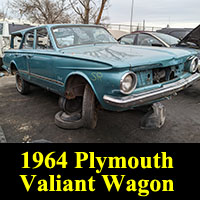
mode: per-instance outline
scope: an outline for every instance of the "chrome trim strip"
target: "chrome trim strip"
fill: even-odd
[[[182,79],[173,83],[168,84],[164,85],[160,88],[132,95],[123,97],[117,97],[108,95],[104,95],[103,98],[105,102],[111,105],[124,108],[127,107],[134,106],[138,106],[143,105],[152,101],[159,99],[166,98],[188,87],[194,83],[196,81],[200,79],[200,73],[196,73],[187,78]]]
[[[39,75],[33,73],[29,73],[28,71],[23,70],[19,70],[20,72],[25,73],[29,75],[33,76],[40,79],[46,80],[52,82],[54,82],[60,85],[64,85],[65,84],[61,82],[53,79],[49,78]]]

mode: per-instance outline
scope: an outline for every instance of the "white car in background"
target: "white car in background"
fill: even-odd
[[[19,30],[27,28],[32,27],[32,25],[23,23],[10,21],[6,20],[7,21],[0,21],[0,69],[2,65],[2,59],[4,51],[9,49],[10,47],[10,45],[11,33]],[[16,41],[16,46],[20,44],[20,42]]]

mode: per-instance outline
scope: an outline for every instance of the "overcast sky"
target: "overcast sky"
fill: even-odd
[[[141,25],[143,20],[147,21],[146,22],[146,26],[152,26],[165,27],[168,23],[172,27],[189,27],[193,28],[200,24],[200,0],[134,0],[133,24],[137,26],[139,22]],[[108,22],[111,23],[125,23],[130,24],[131,4],[132,0],[110,0],[111,6],[106,12],[105,10],[105,15],[108,15],[110,19]],[[0,4],[4,3],[8,0],[0,0]]]
[[[151,25],[163,27],[169,24],[173,27],[179,26],[184,27],[194,27],[200,24],[200,0],[134,0],[134,6],[133,23],[137,25],[138,23],[142,23],[143,20],[146,20],[146,25],[152,26]],[[111,23],[130,23],[131,8],[131,4],[132,0],[110,0],[111,6],[108,11],[106,11],[109,15]]]

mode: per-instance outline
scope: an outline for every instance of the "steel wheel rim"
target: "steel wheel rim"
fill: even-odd
[[[22,80],[20,76],[18,75],[17,74],[16,80],[17,84],[15,85],[17,85],[17,89],[20,91],[22,91]]]

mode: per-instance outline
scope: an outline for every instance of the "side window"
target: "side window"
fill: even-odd
[[[11,43],[11,48],[14,49],[19,49],[20,47],[20,46],[22,39],[22,35],[14,35],[16,36],[12,36]]]
[[[26,49],[32,49],[33,48],[34,40],[34,30],[31,31],[26,33],[25,35],[24,44],[23,42],[23,47],[21,48]]]
[[[120,44],[133,45],[134,43],[134,42],[136,35],[127,35],[129,36],[125,36],[121,38],[120,43]]]
[[[0,35],[4,34],[3,33],[3,23],[0,23]]]
[[[53,49],[50,39],[48,35],[48,33],[46,29],[47,28],[42,28],[37,30],[36,48],[39,49]]]
[[[137,45],[148,46],[163,46],[163,45],[160,41],[153,37],[149,35],[145,34],[139,34],[138,37],[137,41]]]

